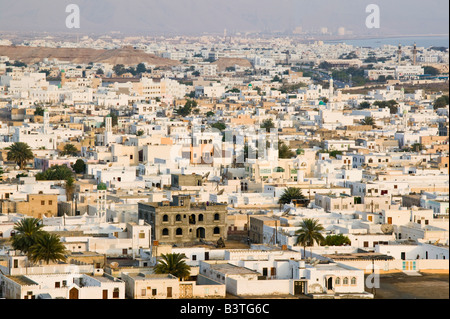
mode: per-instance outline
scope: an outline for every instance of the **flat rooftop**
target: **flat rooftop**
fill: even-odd
[[[228,263],[219,263],[215,264],[211,264],[210,268],[216,271],[223,273],[227,275],[261,275],[258,272],[247,268],[236,266],[232,264]]]

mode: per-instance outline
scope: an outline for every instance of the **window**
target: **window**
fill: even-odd
[[[45,205],[45,201],[41,201],[41,205]]]
[[[179,214],[176,215],[176,220],[177,222],[181,222],[182,220],[181,215]]]
[[[157,294],[157,289],[152,289],[152,296],[156,296]]]
[[[352,277],[351,280],[351,285],[356,285],[356,277]]]
[[[53,203],[53,201],[51,200],[49,200],[49,205],[52,205]]]
[[[220,234],[220,228],[219,227],[215,227],[214,230],[214,234],[216,235]]]
[[[199,214],[198,219],[199,222],[204,220],[204,218],[203,214]]]
[[[146,296],[146,289],[141,289],[141,296]]]
[[[340,285],[340,279],[338,276],[335,280],[335,285]]]
[[[166,214],[164,215],[163,216],[163,222],[168,222],[169,220],[169,218],[167,214]]]
[[[214,220],[216,221],[220,220],[220,216],[217,212],[215,215],[214,213]]]
[[[60,282],[55,282],[55,288],[60,288]]]
[[[162,236],[169,236],[169,230],[166,228],[165,227],[162,231]]]
[[[346,277],[344,277],[343,281],[343,285],[348,285],[348,278]]]
[[[182,236],[183,234],[183,232],[181,228],[177,228],[176,231],[176,235],[178,236]]]
[[[113,298],[119,298],[119,288],[114,288],[113,293]]]
[[[139,233],[139,238],[145,238],[145,233]]]

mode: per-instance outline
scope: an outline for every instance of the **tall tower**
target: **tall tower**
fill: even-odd
[[[43,115],[43,134],[48,134],[49,128],[49,121],[50,123],[49,117],[49,113],[47,109],[45,109]]]
[[[398,64],[399,66],[401,62],[402,50],[402,46],[403,45],[399,44],[397,52],[398,58]]]
[[[332,77],[331,77],[329,81],[329,98],[332,98],[334,94],[334,81]]]
[[[113,137],[112,134],[112,117],[109,115],[108,114],[105,118],[105,125],[104,140],[104,144],[105,146],[109,144],[111,141]]]
[[[418,52],[416,43],[414,43],[413,54],[413,65],[416,65],[417,61],[417,54]]]

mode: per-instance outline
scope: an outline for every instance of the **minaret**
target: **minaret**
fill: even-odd
[[[418,52],[416,43],[414,43],[413,56],[413,65],[416,65],[417,61],[417,52]]]
[[[332,98],[334,94],[334,81],[332,77],[331,77],[329,81],[329,98]]]
[[[43,115],[43,134],[48,134],[49,128],[49,114],[47,109],[45,109]]]
[[[112,117],[109,115],[108,114],[105,118],[105,127],[104,140],[104,144],[105,146],[109,144],[111,142],[112,136]]]
[[[398,64],[399,66],[401,62],[402,50],[402,46],[403,45],[399,44],[397,52],[398,58]]]

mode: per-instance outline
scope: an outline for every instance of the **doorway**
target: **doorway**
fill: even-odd
[[[205,237],[205,228],[201,227],[199,228],[198,228],[196,232],[196,236],[197,238],[201,238],[204,239]]]
[[[69,299],[79,299],[79,293],[78,288],[77,290],[74,286],[74,288],[70,289],[69,294]]]
[[[329,290],[333,290],[333,279],[334,278],[330,277],[326,280],[326,288]]]
[[[303,281],[295,281],[294,284],[294,295],[304,295],[305,293],[305,282]]]

